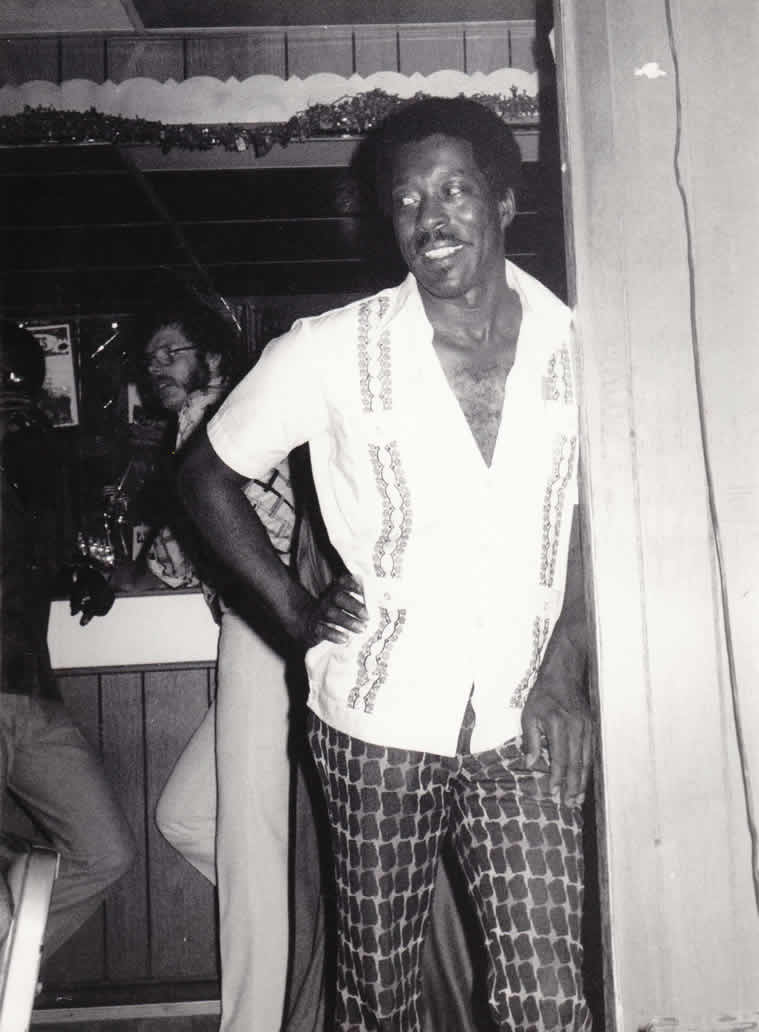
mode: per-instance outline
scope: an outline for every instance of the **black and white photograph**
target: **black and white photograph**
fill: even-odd
[[[0,1032],[759,1032],[759,94],[758,0],[2,0],[0,25]]]

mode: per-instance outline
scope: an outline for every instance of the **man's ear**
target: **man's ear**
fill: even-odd
[[[510,225],[517,213],[516,201],[513,189],[509,188],[503,198],[499,200],[498,205],[502,230],[504,230]]]

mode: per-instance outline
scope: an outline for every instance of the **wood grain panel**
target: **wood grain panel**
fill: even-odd
[[[192,251],[205,266],[220,266],[240,263],[253,264],[268,262],[339,260],[349,261],[376,260],[378,251],[395,251],[385,223],[373,218],[345,217],[328,219],[257,221],[222,225],[211,223],[184,225],[183,231]],[[47,267],[66,269],[77,264],[81,269],[132,268],[164,264],[186,264],[186,258],[163,227],[142,226],[94,228],[85,236],[80,229],[58,228],[46,259]],[[35,232],[25,230],[9,232],[7,239],[17,254],[17,269],[35,269]],[[516,251],[536,248],[532,216],[523,215],[510,228],[509,247]]]
[[[148,881],[150,874],[147,867],[144,777],[145,755],[142,675],[138,672],[103,675],[101,679],[101,699],[103,758],[106,771],[137,841],[138,855],[133,866],[108,894],[105,902],[107,975],[112,980],[131,980],[147,977],[150,973],[147,935],[148,921]]]
[[[370,207],[360,197],[347,170],[318,168],[299,169],[177,172],[149,173],[151,186],[173,217],[180,223],[208,224],[209,232],[213,223],[239,224],[260,220],[334,217],[342,214],[342,197],[349,196],[351,214],[359,214]],[[67,227],[127,227],[136,223],[160,223],[160,217],[141,191],[131,188],[123,175],[106,172],[96,177],[73,173],[57,174],[19,173],[3,176],[3,188],[13,201],[6,214],[6,226],[33,227],[37,229]],[[536,194],[545,193],[539,167],[527,162],[524,167],[524,188],[518,192],[519,212],[535,211]]]
[[[379,71],[398,71],[398,32],[396,26],[358,26],[354,28],[355,52],[355,70],[357,74],[365,77]]]
[[[464,25],[466,72],[470,74],[477,72],[486,74],[509,66],[510,42],[509,23],[483,23]]]
[[[102,757],[100,726],[100,701],[99,697],[100,681],[97,673],[67,675],[58,677],[59,688],[68,712],[74,721],[79,727],[96,753]]]
[[[98,83],[104,82],[106,77],[106,43],[104,38],[97,35],[91,36],[67,36],[61,37],[61,77],[62,81],[73,79],[84,79]]]
[[[61,172],[72,172],[82,176],[109,171],[121,171],[126,174],[122,160],[117,149],[109,145],[75,145],[57,144],[52,147],[19,146],[0,150],[0,174],[53,174]]]
[[[534,16],[535,0],[438,0],[363,0],[300,0],[296,3],[284,3],[280,0],[228,0],[213,5],[206,0],[183,0],[180,7],[175,0],[136,0],[145,28],[175,28],[179,19],[188,25],[213,28],[231,26],[295,24],[300,25],[339,25],[351,23],[388,23],[396,21],[410,23],[445,20],[517,18]]]
[[[267,74],[284,77],[286,68],[286,43],[284,30],[279,29],[260,29],[243,34],[191,37],[186,40],[186,76],[212,76],[224,81],[231,77],[243,80],[253,75]]]
[[[6,175],[2,177],[2,188],[10,202],[4,215],[7,226],[23,221],[27,226],[100,225],[155,221],[158,217],[154,209],[142,192],[131,189],[124,175],[106,173],[95,178],[82,173],[56,175],[50,173],[39,175],[32,174]]]
[[[214,892],[212,886],[179,855],[160,835],[153,818],[158,797],[180,753],[206,713],[209,699],[209,679],[206,669],[176,671],[152,671],[145,674],[146,780],[145,793],[148,818],[147,837],[150,877],[149,885],[151,973],[154,978],[169,978],[180,972],[184,978],[214,977],[216,973],[215,920]]]
[[[531,21],[523,21],[510,24],[510,66],[531,72],[535,71],[535,23]]]
[[[57,38],[17,37],[0,40],[0,85],[15,85],[35,79],[52,82],[59,82],[59,59],[58,42]]]
[[[310,28],[290,28],[287,33],[287,76],[304,78],[317,73],[331,73],[346,77],[354,72],[353,39],[351,29],[343,26],[324,27],[316,26]]]
[[[170,38],[115,37],[109,39],[107,45],[107,77],[115,82],[137,77],[146,77],[161,81],[172,79],[180,81],[184,78],[184,45],[182,39]]]
[[[442,69],[465,70],[464,49],[464,31],[461,25],[428,25],[424,26],[401,26],[398,31],[399,71],[406,75],[417,73],[427,75]]]
[[[321,259],[316,261],[297,260],[211,267],[208,271],[216,287],[230,300],[243,299],[252,295],[350,292],[365,295],[401,282],[405,270],[400,266],[378,268],[376,263],[359,260],[344,261]],[[25,274],[12,271],[5,275],[6,293],[25,315],[38,311],[43,314],[60,308],[60,298],[76,299],[88,311],[139,309],[151,295],[157,276],[163,274],[159,265],[144,265],[137,269],[39,270]],[[517,264],[540,279],[547,260],[542,254],[516,255]]]

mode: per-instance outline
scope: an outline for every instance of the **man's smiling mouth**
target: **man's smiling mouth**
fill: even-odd
[[[425,258],[433,260],[438,260],[447,258],[461,249],[463,245],[459,244],[452,244],[425,249],[422,253]]]

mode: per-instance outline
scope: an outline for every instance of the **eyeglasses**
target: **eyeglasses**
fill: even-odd
[[[189,345],[174,348],[160,347],[144,357],[143,361],[146,368],[149,369],[156,366],[161,367],[169,367],[174,361],[174,356],[181,352],[197,350],[194,345]]]

